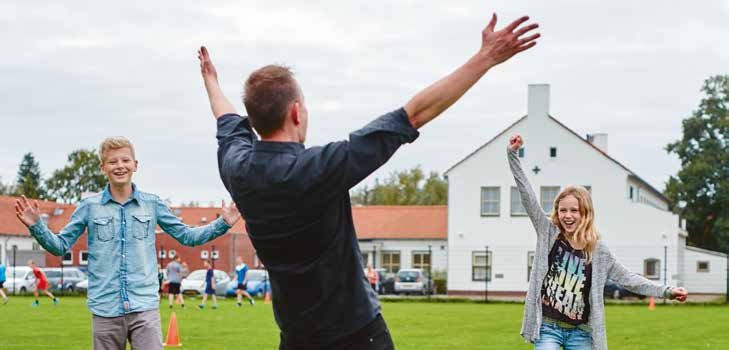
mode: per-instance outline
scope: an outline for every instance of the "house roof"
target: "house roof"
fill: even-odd
[[[630,178],[642,184],[654,194],[667,203],[671,202],[665,195],[624,165],[590,142],[568,127],[553,116],[549,115],[549,118],[557,124],[591,147],[596,151],[628,172]],[[513,123],[477,149],[449,168],[444,174],[447,178],[448,173],[487,146],[517,124],[524,120],[527,116],[525,115]]]
[[[28,229],[16,216],[14,205],[18,197],[6,196],[0,196],[0,235],[30,236]],[[64,204],[54,202],[38,200],[38,204],[41,212],[48,215],[48,225],[50,229],[56,232],[65,226],[65,224],[69,221],[75,207],[74,205]]]
[[[447,239],[447,206],[442,206],[363,206],[353,207],[353,217],[358,239]],[[0,235],[29,236],[28,229],[16,218],[14,204],[17,197],[5,196],[0,196]],[[215,220],[222,209],[214,207],[171,207],[172,212],[182,219],[185,224],[192,226],[200,226]],[[48,226],[54,232],[60,231],[69,221],[72,214],[75,209],[75,205],[63,204],[46,201],[38,201],[41,211],[48,216]],[[245,221],[241,219],[232,227],[231,232],[246,234]]]
[[[441,205],[439,206],[359,206],[353,207],[353,219],[358,239],[434,239],[443,240],[447,239],[447,206]]]

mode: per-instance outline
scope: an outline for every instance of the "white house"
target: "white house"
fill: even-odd
[[[583,185],[591,191],[596,215],[596,224],[604,240],[621,263],[633,271],[655,280],[677,286],[684,286],[694,293],[723,293],[726,289],[726,255],[685,246],[687,234],[678,216],[668,210],[668,199],[639,176],[608,154],[607,134],[596,134],[583,138],[549,114],[549,84],[529,85],[528,113],[492,139],[446,171],[449,186],[448,201],[448,292],[453,295],[470,295],[483,294],[487,287],[489,295],[521,296],[526,292],[536,239],[530,220],[524,213],[507,160],[506,149],[508,138],[517,132],[525,138],[525,146],[519,154],[524,169],[546,212],[551,211],[552,201],[563,187],[574,184]]]
[[[390,274],[396,273],[401,269],[413,268],[432,269],[433,273],[446,272],[448,256],[447,249],[447,206],[355,206],[353,210],[353,218],[364,265],[371,264],[376,268],[383,268]]]

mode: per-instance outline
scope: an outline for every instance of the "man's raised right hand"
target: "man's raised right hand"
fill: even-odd
[[[516,20],[501,30],[495,32],[495,27],[497,19],[495,12],[488,25],[482,32],[482,43],[479,55],[487,62],[489,67],[497,65],[507,60],[516,54],[526,50],[536,45],[536,39],[540,37],[539,33],[528,36],[523,36],[533,30],[538,28],[538,24],[534,23],[519,28],[520,25],[529,20],[529,16],[524,16]]]

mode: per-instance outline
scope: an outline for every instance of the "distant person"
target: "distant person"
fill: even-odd
[[[218,306],[217,304],[215,279],[214,276],[214,270],[206,259],[204,262],[204,266],[207,270],[205,280],[205,289],[202,298],[202,302],[197,306],[202,310],[205,306],[208,296],[212,297],[213,304],[212,308],[216,310]]]
[[[40,305],[38,299],[39,295],[39,291],[43,292],[47,296],[53,301],[54,305],[58,305],[58,300],[52,293],[48,291],[49,286],[49,282],[44,272],[39,268],[35,264],[33,260],[28,260],[28,266],[30,266],[35,277],[36,288],[34,290],[34,297],[35,301],[33,302],[32,306],[36,307]]]
[[[349,134],[348,140],[307,148],[304,144],[307,135],[308,115],[304,92],[289,68],[278,65],[267,65],[251,73],[244,84],[243,101],[249,117],[240,116],[221,90],[216,70],[205,47],[200,47],[199,56],[203,80],[217,125],[218,167],[222,182],[245,215],[247,232],[260,258],[270,273],[275,319],[281,331],[280,349],[394,349],[388,328],[381,314],[380,304],[365,275],[353,222],[349,190],[385,163],[401,145],[415,141],[419,135],[418,130],[450,107],[492,68],[535,45],[539,34],[527,35],[537,24],[521,26],[529,17],[522,17],[499,31],[495,31],[496,19],[494,14],[485,29],[472,36],[480,42],[480,47],[462,66],[418,93],[403,105],[375,119],[364,127]],[[405,57],[399,56],[387,64],[407,65],[407,60],[418,58],[416,53]],[[346,107],[340,118],[349,118],[361,112]],[[365,99],[363,104],[380,104]]]
[[[0,296],[2,296],[3,302],[3,304],[7,304],[8,300],[8,298],[6,294],[4,284],[6,280],[6,267],[1,261],[0,264]]]
[[[180,289],[181,285],[182,273],[182,266],[180,263],[181,258],[177,254],[172,261],[166,267],[168,283],[168,300],[169,308],[173,307],[174,298],[178,297],[182,308],[185,308],[184,298],[182,298]]]
[[[367,268],[367,277],[370,284],[370,285],[375,292],[376,293],[378,292],[379,276],[378,272],[377,271],[373,269],[372,265],[368,263]]]
[[[111,137],[104,140],[99,147],[100,169],[109,181],[103,192],[85,198],[79,203],[66,226],[56,235],[49,230],[41,216],[38,202],[23,197],[15,203],[17,217],[28,227],[31,234],[49,253],[62,257],[83,233],[87,232],[89,262],[87,303],[92,315],[92,341],[94,349],[125,349],[128,340],[133,349],[163,349],[159,304],[155,230],[158,226],[183,245],[194,246],[203,244],[225,234],[241,217],[235,205],[221,207],[221,217],[204,226],[190,227],[182,222],[157,195],[140,191],[132,181],[132,176],[139,169],[132,143],[124,137]]]
[[[533,343],[535,350],[569,349],[607,349],[603,295],[607,279],[637,294],[674,299],[684,302],[688,294],[686,290],[658,284],[630,271],[619,262],[601,239],[595,224],[595,213],[590,192],[581,186],[567,186],[554,198],[552,211],[548,216],[540,206],[540,200],[534,192],[522,168],[517,152],[524,143],[522,137],[517,134],[510,138],[507,151],[509,164],[521,196],[521,203],[531,220],[537,235],[537,243],[527,296],[521,334],[524,339]],[[570,168],[559,169],[564,174],[569,175]]]
[[[237,301],[237,305],[240,307],[242,304],[242,295],[247,297],[251,306],[255,304],[254,300],[251,295],[247,292],[248,272],[249,268],[243,261],[242,257],[238,256],[236,259],[236,264],[235,269],[237,280],[236,293]]]
[[[159,293],[162,293],[164,277],[164,274],[162,269],[161,264],[158,263],[157,266],[157,273],[159,289],[158,290]]]

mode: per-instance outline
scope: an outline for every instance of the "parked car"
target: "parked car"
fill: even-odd
[[[6,279],[4,286],[8,292],[12,294],[17,293],[26,293],[34,291],[36,289],[35,284],[35,278],[31,268],[27,266],[16,266],[14,269],[11,265],[6,268]]]
[[[640,299],[645,299],[645,296],[637,294],[632,292],[609,280],[605,285],[604,292],[604,296],[609,298],[616,299],[622,299],[626,297],[636,297]]]
[[[81,281],[75,284],[75,291],[82,293],[87,293],[88,291],[88,279],[85,279]]]
[[[61,290],[73,292],[77,283],[87,278],[85,273],[78,268],[72,267],[66,268],[44,268],[42,269],[49,281],[49,290]],[[61,281],[63,280],[63,286],[61,286]],[[63,279],[60,278],[63,273]]]
[[[422,269],[401,269],[397,274],[395,280],[395,294],[408,294],[412,293],[424,295],[428,292],[428,279]]]
[[[181,291],[183,294],[202,295],[205,289],[205,279],[207,270],[202,269],[191,272],[181,283]],[[224,271],[215,269],[214,272],[214,276],[216,287],[216,295],[225,296],[231,282],[232,282],[229,276]]]
[[[252,296],[265,296],[266,291],[271,292],[271,288],[266,271],[257,269],[255,270],[249,270],[247,278],[248,282],[246,288],[247,292]],[[236,278],[231,281],[225,296],[235,296],[235,291],[238,283]]]

